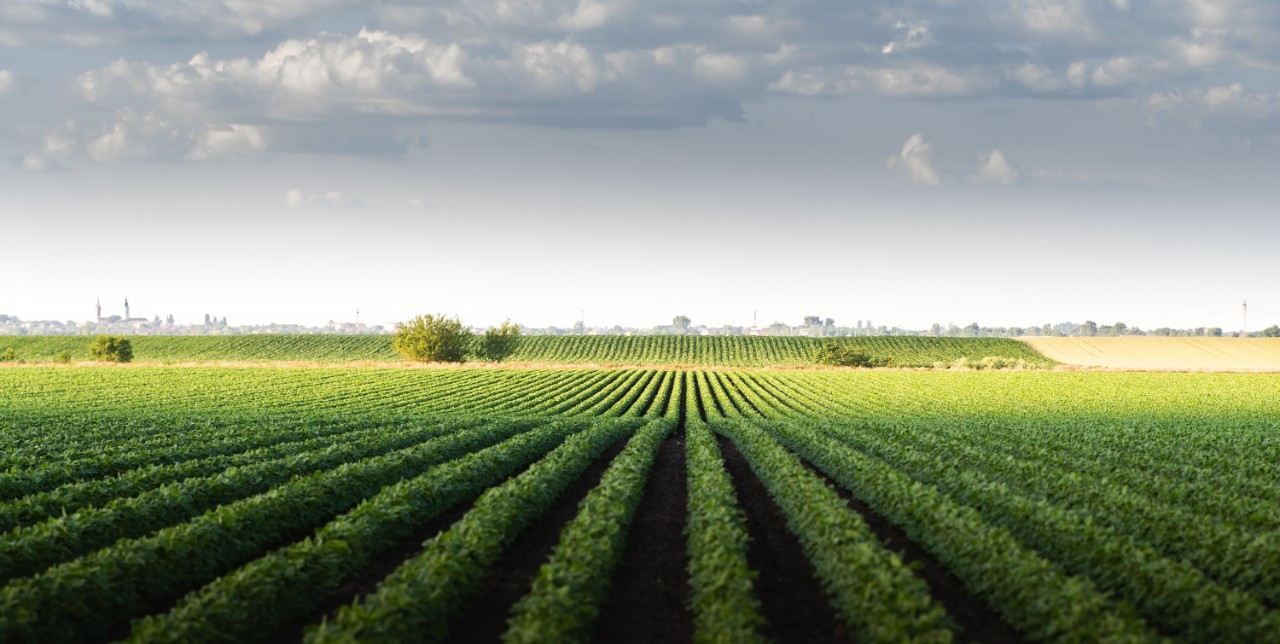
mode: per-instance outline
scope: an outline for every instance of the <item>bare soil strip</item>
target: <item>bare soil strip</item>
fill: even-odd
[[[851,642],[852,637],[832,606],[798,540],[788,529],[784,515],[733,443],[723,436],[717,436],[721,452],[746,517],[747,531],[751,537],[748,550],[748,563],[759,573],[755,588],[767,624],[763,631],[766,637],[779,642]]]
[[[1011,627],[986,603],[970,594],[961,581],[936,559],[907,536],[901,529],[873,512],[868,506],[807,461],[802,462],[841,495],[852,510],[861,515],[871,531],[884,546],[899,555],[903,562],[913,566],[915,574],[927,583],[932,599],[939,603],[962,630],[959,641],[1022,643],[1028,640]]]
[[[506,629],[510,608],[531,589],[533,579],[541,565],[546,562],[558,541],[563,527],[577,515],[579,504],[599,482],[608,466],[627,444],[627,440],[619,440],[603,454],[567,489],[556,500],[547,512],[529,526],[507,549],[490,570],[474,598],[450,624],[450,640],[456,642],[499,642]]]
[[[693,639],[693,619],[687,605],[690,593],[688,581],[688,560],[684,530],[687,519],[688,498],[684,439],[682,434],[669,436],[661,446],[628,535],[628,542],[612,578],[610,593],[593,634],[593,640],[604,642],[687,642]]]

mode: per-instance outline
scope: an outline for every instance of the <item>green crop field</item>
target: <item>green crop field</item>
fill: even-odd
[[[1043,371],[810,371],[189,367],[27,367],[0,370],[0,641],[719,641],[1275,641],[1280,634],[1280,379],[1266,374],[1091,373]]]
[[[527,336],[508,361],[538,364],[755,367],[812,365],[822,339],[800,337],[705,336]],[[168,364],[199,362],[312,362],[327,363],[400,361],[391,347],[391,336],[307,335],[246,335],[240,336],[131,336],[135,362]],[[1017,340],[994,338],[877,337],[839,338],[840,343],[886,359],[895,367],[932,367],[939,363],[951,364],[962,358],[975,362],[989,356],[1023,361],[1029,367],[1043,367],[1057,364]],[[0,351],[12,347],[19,360],[32,363],[50,362],[62,350],[78,361],[88,360],[90,336],[0,336]]]

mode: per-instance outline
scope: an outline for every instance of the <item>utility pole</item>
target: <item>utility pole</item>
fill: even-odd
[[[1243,303],[1243,317],[1241,333],[1241,337],[1247,337],[1247,299]]]

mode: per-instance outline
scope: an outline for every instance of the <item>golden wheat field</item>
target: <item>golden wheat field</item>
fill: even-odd
[[[1021,339],[1034,349],[1047,357],[1067,365],[1133,370],[1218,371],[1280,371],[1280,338],[1182,337],[1135,337],[1028,337]]]

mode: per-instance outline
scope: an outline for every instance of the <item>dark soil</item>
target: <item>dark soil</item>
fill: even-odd
[[[628,442],[620,439],[598,459],[568,488],[562,492],[550,508],[518,537],[495,563],[474,598],[450,624],[450,640],[457,642],[498,642],[506,631],[509,612],[512,606],[529,591],[538,569],[548,560],[564,526],[577,515],[579,503],[598,483],[610,463]]]
[[[748,533],[751,537],[748,550],[748,564],[759,573],[755,583],[755,589],[766,624],[764,636],[779,642],[852,642],[851,634],[832,606],[798,540],[788,529],[785,516],[733,443],[723,436],[717,436],[721,453],[745,514]]]
[[[965,588],[962,581],[949,571],[936,559],[913,541],[899,528],[873,512],[869,507],[810,463],[804,462],[809,469],[824,479],[844,499],[851,509],[860,514],[871,531],[886,548],[897,553],[904,562],[913,566],[915,574],[927,583],[932,599],[940,604],[961,629],[958,640],[965,642],[989,642],[1014,643],[1027,642],[1026,638],[1012,628],[986,603],[970,594]]]
[[[628,534],[627,546],[613,575],[609,594],[593,633],[593,640],[603,642],[689,642],[693,636],[693,617],[687,606],[689,596],[687,551],[684,530],[687,516],[688,498],[684,441],[682,435],[668,437],[661,446]]]

